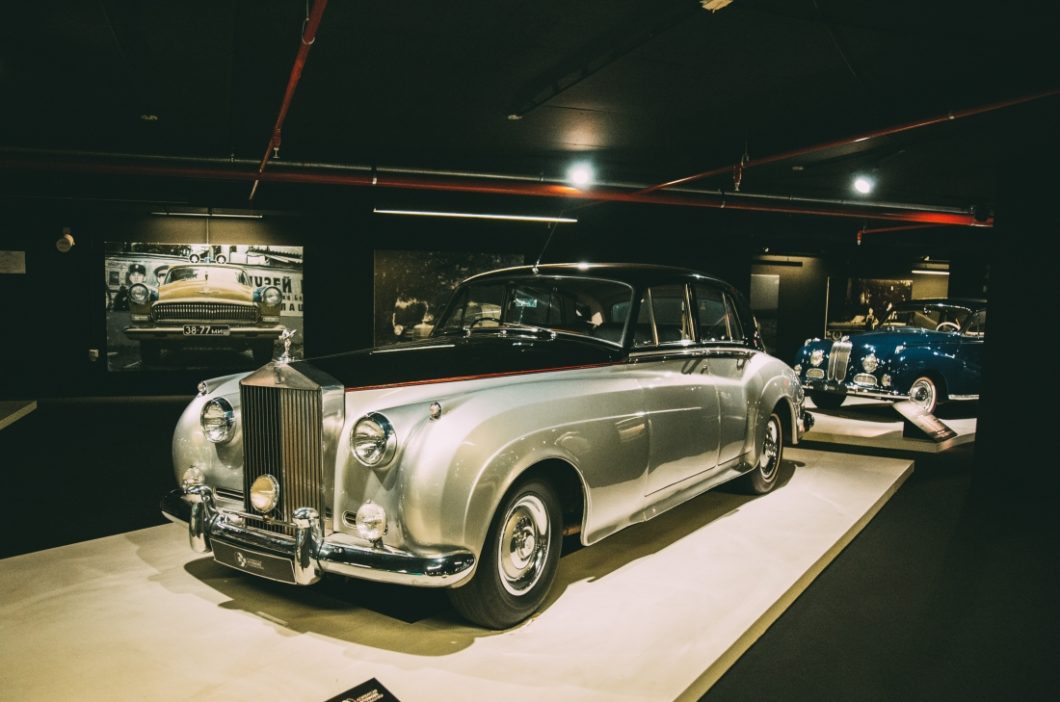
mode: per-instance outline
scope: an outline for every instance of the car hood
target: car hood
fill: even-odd
[[[311,376],[313,369],[318,369],[339,381],[347,388],[374,388],[406,384],[454,381],[602,365],[619,362],[625,355],[621,349],[596,342],[558,336],[554,338],[527,338],[477,334],[472,336],[434,338],[426,341],[351,352],[293,362],[292,368]]]
[[[204,280],[183,280],[165,284],[158,289],[159,302],[170,302],[189,299],[203,302],[205,298],[216,300],[244,302],[248,303],[252,301],[252,289],[228,284],[211,283]]]
[[[850,339],[854,353],[866,353],[870,351],[880,356],[890,355],[899,347],[911,348],[922,346],[933,346],[945,343],[955,335],[948,332],[937,332],[924,329],[907,329],[900,331],[870,332],[865,334],[861,334]]]

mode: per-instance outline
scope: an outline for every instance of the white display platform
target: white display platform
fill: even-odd
[[[863,398],[848,397],[840,408],[833,410],[818,410],[808,398],[805,407],[814,415],[815,425],[804,437],[806,441],[841,445],[923,453],[939,453],[959,445],[975,442],[977,417],[949,417],[949,406],[940,421],[956,432],[957,436],[942,442],[903,436],[904,419],[893,408],[893,403]]]
[[[467,626],[448,608],[443,593],[337,580],[311,588],[285,586],[238,574],[188,550],[185,531],[174,523],[0,561],[0,687],[6,700],[106,699],[322,702],[374,677],[403,702],[450,700],[602,701],[698,699],[810,583],[871,518],[913,470],[910,460],[788,449],[781,479],[788,482],[769,496],[754,498],[715,490],[645,524],[634,526],[596,545],[569,553],[561,561],[557,583],[546,606],[526,624],[499,634]]]

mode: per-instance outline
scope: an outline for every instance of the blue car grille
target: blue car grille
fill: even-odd
[[[152,309],[152,315],[156,322],[223,322],[256,323],[259,319],[257,306],[226,303],[186,302],[180,303],[158,303]]]

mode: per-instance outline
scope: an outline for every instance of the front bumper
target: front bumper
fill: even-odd
[[[802,439],[805,433],[809,432],[813,427],[815,423],[815,417],[803,408],[799,413],[797,431],[797,439],[796,443]]]
[[[174,522],[187,524],[190,546],[198,553],[214,552],[215,559],[228,566],[259,576],[299,585],[311,585],[328,572],[367,580],[424,587],[452,587],[466,580],[474,571],[475,557],[468,551],[456,549],[428,556],[421,556],[385,547],[365,547],[352,542],[352,538],[337,532],[325,538],[321,532],[319,514],[311,508],[301,508],[294,511],[293,523],[284,525],[291,534],[265,531],[246,525],[243,515],[219,509],[213,491],[204,485],[171,491],[162,499],[161,508],[164,516]]]
[[[821,392],[826,393],[895,401],[909,399],[908,394],[895,390],[887,390],[880,388],[863,387],[853,383],[842,383],[815,381],[802,383],[803,389],[807,392]]]
[[[184,324],[170,324],[155,326],[130,326],[125,328],[124,332],[128,338],[139,341],[148,340],[179,340],[190,343],[210,340],[216,343],[229,339],[244,340],[262,340],[269,339],[276,340],[285,329],[284,325],[256,326],[246,326],[224,325],[228,326],[228,334],[208,335],[193,335],[185,334]],[[202,322],[203,325],[223,325],[218,322]]]

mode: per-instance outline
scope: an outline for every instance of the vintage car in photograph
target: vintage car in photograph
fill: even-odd
[[[130,325],[124,330],[127,337],[140,343],[140,356],[145,365],[159,364],[164,351],[176,349],[219,349],[250,350],[256,363],[264,363],[272,358],[276,340],[284,330],[279,320],[284,297],[278,287],[269,285],[254,287],[248,274],[238,265],[204,264],[170,266],[163,281],[155,288],[139,282],[128,290]]]
[[[751,494],[767,493],[777,485],[785,443],[796,443],[812,418],[803,411],[803,391],[791,367],[765,353],[745,299],[727,283],[683,269],[617,264],[554,264],[506,269],[469,278],[458,287],[429,339],[297,361],[282,356],[257,371],[204,381],[176,427],[172,451],[178,488],[163,498],[162,510],[170,520],[187,523],[192,547],[235,569],[287,583],[309,585],[328,573],[389,583],[446,588],[458,613],[481,626],[504,629],[526,619],[541,605],[556,575],[563,536],[577,534],[586,545],[659,514],[731,479]]]
[[[823,409],[836,409],[850,396],[890,400],[909,400],[926,413],[934,413],[938,403],[950,400],[973,400],[979,397],[986,325],[986,301],[977,299],[930,299],[898,303],[875,331],[836,340],[808,339],[795,356],[794,369],[815,405]]]

